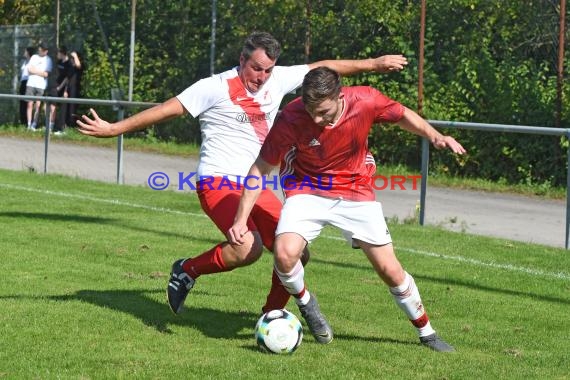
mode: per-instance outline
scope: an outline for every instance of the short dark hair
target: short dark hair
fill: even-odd
[[[249,59],[255,50],[259,49],[263,49],[268,57],[273,60],[278,59],[281,51],[281,47],[278,41],[270,34],[266,32],[252,32],[246,39],[243,46],[241,53],[245,60]]]
[[[27,49],[26,50],[28,54],[30,57],[34,55],[36,51],[36,49],[30,46],[25,48]]]
[[[304,78],[302,86],[302,100],[306,107],[313,108],[317,106],[324,101],[328,99],[334,99],[339,96],[341,89],[341,79],[339,74],[335,71],[326,67],[318,67],[308,72]]]
[[[64,55],[67,55],[67,48],[64,46],[60,46],[58,50],[58,52]]]
[[[48,47],[46,43],[42,42],[40,42],[38,46],[38,48],[44,50],[48,50]]]

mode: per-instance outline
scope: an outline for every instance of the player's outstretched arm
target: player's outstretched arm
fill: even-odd
[[[266,162],[260,157],[258,157],[250,169],[247,177],[245,178],[244,189],[242,193],[239,205],[234,219],[234,223],[227,233],[227,239],[232,244],[240,245],[244,243],[243,236],[248,232],[247,221],[256,201],[262,190],[263,183],[261,177],[270,174],[273,166]]]
[[[387,73],[402,70],[408,63],[406,58],[402,55],[385,55],[381,57],[358,60],[326,60],[315,62],[308,65],[311,70],[315,68],[325,66],[337,72],[341,75],[352,75],[365,72]]]
[[[184,114],[185,110],[183,106],[177,98],[173,97],[165,102],[140,112],[126,119],[114,123],[110,123],[100,118],[94,109],[90,109],[89,115],[84,115],[77,121],[78,129],[82,134],[98,137],[113,137],[125,133],[143,129],[155,124],[165,121]]]
[[[434,128],[424,119],[415,112],[406,107],[405,106],[404,114],[401,120],[397,123],[401,128],[418,135],[428,138],[435,148],[440,149],[447,148],[458,154],[464,154],[466,151],[461,144],[452,137],[451,136],[443,135]]]

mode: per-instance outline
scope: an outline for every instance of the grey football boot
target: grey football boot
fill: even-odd
[[[443,340],[435,333],[425,337],[420,337],[421,344],[435,351],[442,352],[453,352],[455,351],[454,347],[453,347]]]
[[[311,294],[310,299],[307,305],[298,305],[299,309],[310,331],[318,343],[327,344],[333,340],[333,333],[332,329],[321,312],[317,300],[314,295]]]

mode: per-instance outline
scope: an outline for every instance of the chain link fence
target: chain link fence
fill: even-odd
[[[36,24],[34,25],[24,25],[4,26],[0,27],[0,51],[4,52],[0,57],[0,93],[7,93],[18,94],[20,78],[20,68],[24,60],[24,52],[27,47],[33,47],[35,50],[40,42],[45,43],[49,49],[49,54],[55,64],[55,54],[57,50],[55,38],[55,25],[51,24],[43,25]],[[0,102],[0,124],[19,123],[19,103],[17,100]],[[51,74],[56,74],[54,69]]]

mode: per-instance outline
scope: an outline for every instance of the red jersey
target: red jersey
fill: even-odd
[[[281,182],[287,197],[299,194],[310,194],[333,198],[340,198],[357,201],[370,201],[375,200],[370,169],[371,156],[368,150],[368,136],[373,123],[396,122],[403,118],[404,109],[403,105],[387,97],[374,88],[363,87],[343,87],[344,103],[342,114],[335,124],[325,127],[321,127],[314,123],[311,117],[305,109],[301,98],[295,99],[286,106],[265,140],[260,152],[261,158],[270,164],[277,165],[282,162],[280,172]]]

